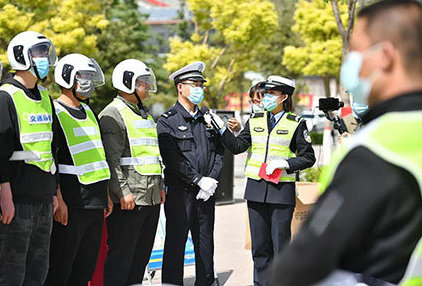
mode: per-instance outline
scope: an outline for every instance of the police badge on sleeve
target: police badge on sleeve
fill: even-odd
[[[303,133],[304,138],[307,143],[311,144],[312,140],[311,142],[311,138],[308,131],[306,130],[304,130]]]

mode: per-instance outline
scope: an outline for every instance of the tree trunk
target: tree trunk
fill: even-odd
[[[349,47],[350,36],[353,30],[354,22],[355,18],[356,6],[358,0],[348,0],[348,16],[347,27],[344,26],[341,19],[340,10],[338,4],[338,0],[330,0],[331,4],[335,18],[338,29],[342,39],[342,59],[344,59],[348,51]],[[349,96],[345,92],[341,86],[338,92],[342,100],[347,104],[349,104]],[[326,95],[330,95],[329,84],[329,79],[327,85],[324,78],[324,86],[326,91]],[[328,89],[326,88],[328,84]]]
[[[324,76],[323,79],[325,94],[325,95],[327,98],[331,97],[330,82],[330,78],[331,80],[330,76]]]
[[[204,36],[203,43],[201,44],[207,44],[209,36],[209,30],[207,30]]]
[[[351,33],[353,29],[355,16],[356,6],[358,0],[349,0],[348,9],[348,18],[347,27],[345,27],[341,19],[340,9],[339,8],[338,4],[338,0],[330,0],[332,8],[340,35],[342,39],[342,45],[343,43],[342,52],[342,58],[344,58],[348,50],[349,42]]]
[[[195,33],[199,33],[199,27],[197,22],[194,17],[193,20],[192,20],[194,24],[194,31]]]
[[[220,83],[217,93],[217,98],[220,98],[221,95],[225,84],[230,74],[234,64],[236,60],[236,57],[234,57],[230,62],[230,63],[228,67],[226,76],[223,79]]]
[[[340,35],[342,40],[342,58],[344,58],[348,48],[348,39],[347,32],[343,24],[341,17],[340,11],[337,0],[330,0],[335,19],[338,29]]]
[[[343,58],[345,55],[348,51],[349,43],[350,39],[350,35],[351,35],[353,30],[355,18],[356,6],[358,0],[351,0],[349,1],[348,10],[348,20],[347,27],[346,42],[347,46],[345,47],[343,47]]]
[[[215,59],[212,64],[210,69],[214,69],[217,64],[227,49],[229,47],[225,46],[220,52],[218,56]]]

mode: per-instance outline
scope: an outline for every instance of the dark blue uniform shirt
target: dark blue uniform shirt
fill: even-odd
[[[202,177],[210,177],[217,179],[222,167],[224,148],[220,141],[219,136],[204,120],[203,113],[199,109],[193,117],[178,101],[174,106],[167,111],[158,119],[157,128],[160,151],[165,167],[165,185],[170,186],[169,191],[178,189],[182,190],[186,188],[195,191],[199,190],[197,184]]]

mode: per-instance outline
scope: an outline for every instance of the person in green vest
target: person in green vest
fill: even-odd
[[[323,193],[294,241],[275,259],[271,269],[271,285],[312,285],[336,272],[359,273],[359,281],[372,285],[392,285],[387,283],[410,285],[422,285],[422,267],[420,242],[422,234],[422,37],[422,4],[417,0],[384,0],[362,8],[357,15],[357,20],[350,42],[350,50],[343,63],[340,76],[344,88],[350,92],[354,102],[369,105],[369,109],[362,119],[363,126],[341,145],[321,174],[320,185]],[[407,267],[408,272],[403,280]]]
[[[70,54],[61,58],[55,69],[55,81],[61,88],[61,93],[58,99],[54,101],[55,113],[59,123],[58,142],[58,159],[60,178],[60,183],[57,191],[59,206],[55,214],[51,239],[50,264],[48,275],[44,285],[73,286],[82,285],[86,286],[91,278],[95,269],[101,240],[105,209],[107,215],[112,209],[112,204],[107,207],[107,185],[110,174],[104,151],[99,124],[96,115],[86,102],[91,98],[96,87],[104,84],[104,75],[99,65],[95,60],[80,54]]]
[[[57,185],[55,155],[55,138],[53,132],[57,123],[54,118],[54,106],[47,90],[36,83],[46,80],[50,67],[56,65],[57,57],[53,43],[43,35],[36,32],[26,31],[15,36],[10,42],[7,49],[7,55],[10,66],[17,73],[10,73],[3,79],[0,89],[0,181],[1,185],[0,196],[1,217],[0,230],[0,285],[42,285],[47,275],[53,212],[57,206],[56,189]]]
[[[291,236],[291,222],[296,200],[295,183],[298,171],[311,167],[315,162],[314,152],[305,122],[291,112],[292,108],[292,97],[295,87],[294,81],[280,76],[270,76],[267,80],[252,90],[256,93],[263,89],[264,93],[262,103],[265,110],[259,110],[260,101],[256,94],[253,103],[259,106],[254,107],[254,112],[239,135],[235,137],[226,127],[219,123],[220,119],[216,116],[211,114],[220,133],[222,142],[231,153],[238,154],[248,150],[248,158],[246,162],[245,176],[248,177],[244,196],[247,201],[250,227],[251,232],[252,254],[254,262],[254,285],[268,285],[268,267],[274,256],[290,242]],[[272,179],[265,176],[279,172],[281,176],[273,175]]]
[[[128,59],[121,62],[113,69],[112,79],[113,85],[119,93],[113,100],[100,114],[100,122],[105,150],[111,173],[111,179],[109,185],[110,197],[115,205],[113,213],[107,218],[108,242],[109,251],[104,266],[104,282],[106,286],[120,286],[142,283],[143,276],[151,254],[159,218],[160,204],[165,202],[165,194],[163,188],[162,169],[155,122],[143,104],[143,100],[147,98],[150,92],[155,93],[157,89],[155,77],[153,70],[137,59]]]

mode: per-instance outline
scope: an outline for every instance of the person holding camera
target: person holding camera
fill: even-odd
[[[314,152],[305,122],[290,112],[292,108],[292,97],[295,87],[294,81],[278,76],[271,76],[260,85],[264,90],[264,96],[262,101],[265,111],[253,113],[240,134],[236,137],[225,127],[221,119],[217,116],[213,115],[214,124],[221,134],[221,140],[228,150],[235,154],[242,153],[249,149],[249,155],[246,163],[245,176],[248,177],[245,193],[245,197],[247,201],[252,245],[252,254],[254,262],[254,285],[268,285],[268,274],[267,269],[274,255],[278,254],[289,242],[291,237],[291,222],[295,204],[295,184],[297,172],[310,167],[315,163]],[[271,183],[266,176],[276,177]],[[281,176],[274,175],[281,172]]]

